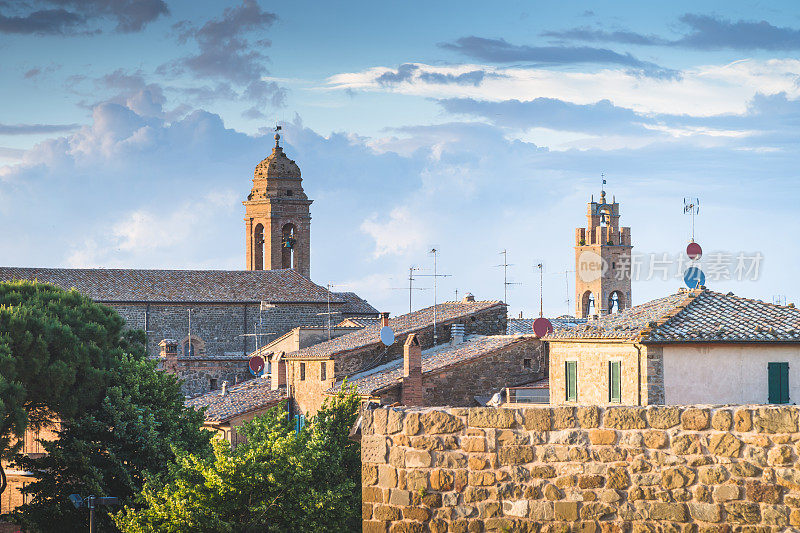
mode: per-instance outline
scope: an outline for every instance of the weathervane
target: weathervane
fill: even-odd
[[[275,141],[275,147],[278,148],[279,146],[279,141],[281,137],[279,133],[278,132],[282,130],[282,127],[278,124],[275,125],[274,131],[276,132],[274,137]]]

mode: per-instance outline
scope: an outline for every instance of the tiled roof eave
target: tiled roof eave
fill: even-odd
[[[644,345],[661,345],[670,344],[674,345],[683,344],[751,344],[755,345],[774,344],[796,344],[800,345],[800,339],[727,339],[723,338],[719,339],[655,339],[648,338],[638,341]]]

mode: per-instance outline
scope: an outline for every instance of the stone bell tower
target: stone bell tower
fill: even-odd
[[[605,191],[601,191],[600,201],[587,203],[587,228],[576,228],[575,243],[576,276],[575,281],[575,316],[581,318],[618,312],[631,307],[631,238],[630,227],[619,227],[619,205],[613,198],[611,203],[606,203]]]
[[[280,134],[275,134],[275,146],[271,154],[257,165],[254,173],[252,190],[243,204],[246,209],[245,223],[246,229],[246,270],[295,269],[306,278],[310,277],[310,215],[309,210],[311,202],[303,191],[300,170],[296,163],[285,155],[279,144]]]

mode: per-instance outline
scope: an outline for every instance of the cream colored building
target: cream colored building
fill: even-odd
[[[558,328],[548,337],[550,401],[554,405],[589,404],[593,405],[704,404],[785,404],[800,401],[800,311],[792,306],[782,306],[701,289],[685,290],[626,310],[621,313],[598,317],[574,328]]]

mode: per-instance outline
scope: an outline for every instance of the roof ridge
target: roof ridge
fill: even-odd
[[[637,341],[645,340],[652,333],[669,322],[678,315],[685,310],[704,293],[707,289],[693,289],[685,292],[684,298],[655,321],[651,321],[649,325],[640,331],[636,337]]]

